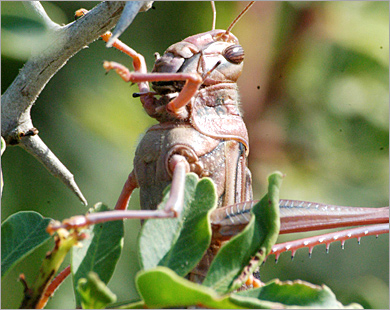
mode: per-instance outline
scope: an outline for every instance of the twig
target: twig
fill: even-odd
[[[56,235],[54,237],[55,245],[52,251],[48,252],[42,264],[38,274],[33,284],[29,287],[23,276],[20,278],[24,287],[24,297],[22,302],[20,308],[25,309],[35,309],[39,304],[51,282],[70,249],[80,241],[85,238],[85,234],[80,233],[76,230],[70,233],[65,230],[58,230]],[[63,276],[65,277],[67,270]]]
[[[81,191],[75,182],[73,174],[68,170],[54,154],[46,145],[41,139],[38,135],[35,135],[22,138],[20,145],[22,147],[31,154],[35,157],[56,177],[57,177],[67,186],[74,192],[84,205],[87,205],[87,201],[84,197]]]
[[[36,309],[43,309],[47,303],[49,299],[64,280],[68,277],[71,272],[71,269],[69,264],[68,266],[57,275],[49,285],[45,291],[43,295],[36,306]]]
[[[22,3],[27,10],[32,12],[38,16],[46,26],[47,28],[55,30],[56,30],[62,27],[60,26],[51,20],[42,6],[39,1],[26,1]]]

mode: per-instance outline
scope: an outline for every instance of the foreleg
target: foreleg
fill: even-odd
[[[159,210],[124,210],[123,205],[125,209],[132,192],[136,186],[136,180],[133,172],[130,174],[118,201],[116,210],[111,211],[87,214],[84,216],[75,216],[65,220],[61,223],[59,222],[51,223],[48,228],[48,232],[51,233],[61,228],[72,229],[85,227],[99,223],[117,220],[132,219],[168,218],[178,217],[183,207],[184,199],[185,173],[189,171],[189,165],[183,156],[178,155],[174,155],[170,163],[170,167],[172,170],[172,184],[170,194],[165,209]]]

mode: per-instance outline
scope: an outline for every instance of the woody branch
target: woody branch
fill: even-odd
[[[86,46],[94,41],[116,25],[125,6],[125,1],[109,1],[101,3],[82,18],[63,26],[59,25],[52,21],[38,1],[24,1],[26,8],[37,14],[47,28],[46,39],[38,50],[32,51],[32,55],[9,87],[1,97],[1,134],[8,145],[17,145],[22,147],[39,160],[53,175],[57,177],[71,189],[83,203],[88,204],[77,185],[72,174],[45,144],[38,135],[38,131],[33,125],[30,113],[31,108],[49,80],[63,67],[70,58]],[[133,19],[139,10],[147,10],[150,2],[137,1],[126,3],[127,11],[131,11],[129,7],[133,7]]]

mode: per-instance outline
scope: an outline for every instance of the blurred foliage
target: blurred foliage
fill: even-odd
[[[267,187],[263,182],[271,171],[279,170],[286,174],[281,197],[344,205],[381,207],[389,204],[388,158],[389,42],[389,6],[387,2],[257,2],[232,30],[247,52],[244,71],[239,81],[242,105],[250,137],[250,166],[253,176],[255,198],[261,197]],[[70,170],[90,204],[101,201],[113,207],[132,166],[133,155],[141,134],[155,122],[146,115],[138,100],[130,96],[138,88],[125,83],[115,74],[104,75],[102,60],[114,60],[131,67],[131,61],[122,53],[106,48],[101,41],[97,41],[73,57],[48,83],[32,110],[33,121],[43,139]],[[363,238],[360,247],[353,241],[347,242],[344,252],[333,244],[328,255],[322,247],[315,248],[310,261],[305,250],[298,251],[292,263],[288,254],[281,256],[276,266],[270,257],[261,271],[263,282],[277,277],[283,280],[303,279],[316,284],[327,284],[343,304],[357,302],[368,308],[388,308],[388,290],[389,268],[388,236],[380,236],[378,240],[371,237]],[[2,200],[2,220],[20,210],[34,210],[47,217],[61,219],[88,211],[67,188],[51,175],[32,157],[19,147],[8,147],[2,158],[4,185]],[[190,35],[211,30],[211,10],[208,2],[154,2],[155,8],[139,15],[120,39],[145,56],[150,71],[154,52],[162,53],[168,46]],[[3,1],[1,6],[2,20],[2,93],[7,89],[27,59],[28,47],[39,42],[37,36],[42,29],[20,2]],[[138,268],[135,246],[139,223],[127,220],[124,251],[109,287],[122,300],[134,298],[136,294],[132,280]],[[33,280],[46,250],[44,246],[40,251],[28,257],[2,280],[2,308],[16,308],[21,301],[23,288],[15,279],[23,271],[28,283]],[[90,9],[99,2],[42,2],[45,8],[54,21],[61,24],[71,23],[75,11],[81,7]],[[217,2],[217,28],[226,28],[242,8],[245,3]],[[48,304],[48,308],[72,308],[74,304],[71,288],[71,281],[67,280],[61,289]],[[132,197],[131,208],[139,208],[138,191]]]

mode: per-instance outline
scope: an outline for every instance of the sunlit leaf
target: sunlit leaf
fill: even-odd
[[[1,156],[2,156],[6,148],[6,143],[2,136],[1,138]],[[1,185],[0,185],[1,187],[1,191],[2,193],[4,183],[3,180],[3,173],[1,168],[0,175],[1,181],[0,179]]]
[[[228,297],[222,298],[213,290],[204,286],[199,285],[180,277],[171,270],[165,267],[158,267],[149,271],[142,271],[137,275],[136,282],[138,290],[146,306],[150,308],[159,308],[166,307],[170,308],[175,307],[183,307],[195,305],[210,308],[230,309],[235,308],[240,308],[230,302]]]
[[[216,194],[214,185],[209,178],[204,178],[200,180],[195,174],[191,173],[186,175],[186,182],[184,202],[184,209],[178,218],[170,219],[156,219],[148,220],[144,225],[141,232],[139,243],[140,260],[142,268],[149,269],[158,266],[167,266],[183,277],[194,268],[199,261],[210,244],[211,236],[211,230],[208,216],[211,211],[216,205]],[[168,198],[168,192],[166,192],[163,202],[159,207],[163,209]]]
[[[256,302],[253,299],[264,301],[268,301],[277,304],[281,304],[285,307],[286,306],[318,308],[332,309],[335,308],[345,308],[336,298],[333,292],[325,285],[321,286],[315,285],[301,280],[280,282],[279,280],[273,280],[261,288],[253,289],[232,294],[231,298],[236,303],[244,307],[254,307]],[[357,304],[352,304],[347,306],[347,308],[361,308],[361,306]],[[242,297],[248,297],[245,299],[239,299]]]
[[[1,154],[2,156],[6,148],[6,143],[4,139],[3,138],[2,136],[1,139]]]
[[[275,243],[278,236],[280,226],[279,211],[279,190],[283,175],[279,172],[270,175],[268,179],[269,183],[268,192],[259,203],[255,205],[251,211],[253,215],[245,229],[222,247],[214,259],[211,265],[203,284],[213,288],[220,293],[224,293],[238,288],[254,270],[258,265],[262,263],[271,250],[272,247]],[[254,256],[258,260],[248,268],[243,278],[237,279]]]
[[[327,286],[322,287],[313,285],[302,281],[290,282],[273,281],[262,288],[224,295],[220,295],[212,289],[189,281],[180,277],[171,270],[165,267],[158,267],[151,270],[139,272],[136,279],[137,287],[144,302],[136,302],[122,307],[125,308],[167,308],[197,306],[204,308],[229,309],[269,309],[292,308],[344,308],[342,304],[336,300],[335,296]],[[346,308],[361,308],[358,304],[350,304]]]

